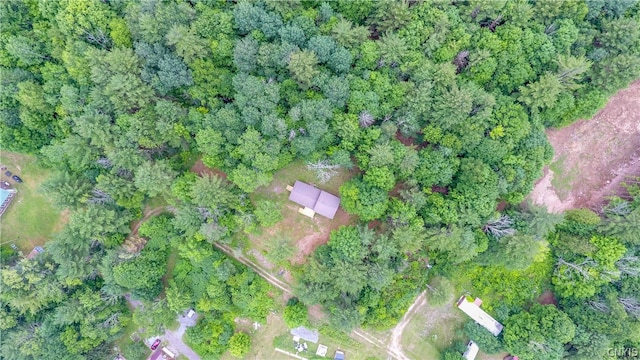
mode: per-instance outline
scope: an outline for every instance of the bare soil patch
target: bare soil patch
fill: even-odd
[[[131,230],[130,236],[137,236],[139,228],[144,222],[153,217],[167,211],[165,206],[154,208],[145,208],[143,211],[143,217],[140,219],[132,222],[130,226]]]
[[[534,203],[546,205],[549,211],[558,213],[573,208],[590,208],[599,211],[608,196],[624,194],[623,182],[631,176],[640,176],[640,79],[627,88],[621,91],[611,98],[606,107],[590,120],[581,120],[565,128],[547,130],[547,136],[555,151],[553,161],[544,171],[544,175],[537,183],[530,196]]]
[[[409,308],[399,323],[394,327],[392,331],[391,340],[388,346],[389,350],[397,355],[400,360],[409,359],[404,353],[401,344],[401,338],[404,330],[412,318],[416,311],[422,307],[426,304],[426,291],[423,291]]]
[[[418,139],[406,137],[402,135],[402,133],[398,130],[396,133],[396,139],[402,143],[403,145],[411,147],[413,146],[417,150],[419,150],[427,146],[429,144],[426,142],[420,142]]]
[[[556,306],[558,305],[557,301],[553,293],[549,290],[547,290],[542,294],[538,297],[537,302],[540,304],[544,305],[548,305],[552,304]]]
[[[190,171],[197,174],[201,176],[206,175],[211,175],[218,176],[224,179],[228,178],[227,177],[227,174],[222,171],[218,169],[212,169],[206,166],[202,161],[202,159],[198,159],[195,164],[191,167]]]
[[[296,254],[294,258],[294,264],[301,264],[305,262],[306,257],[313,253],[316,248],[328,242],[331,231],[341,226],[351,224],[354,220],[341,208],[339,208],[333,220],[319,216],[315,216],[313,220],[318,230],[306,234],[296,242]],[[303,216],[303,215],[297,213],[297,207],[296,209],[296,215]]]

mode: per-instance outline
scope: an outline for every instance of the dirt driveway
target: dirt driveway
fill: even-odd
[[[179,328],[175,331],[173,331],[166,329],[163,340],[168,342],[168,347],[173,350],[176,350],[178,353],[183,355],[190,360],[199,360],[201,359],[189,346],[184,343],[182,339],[187,327],[195,326],[197,320],[197,316],[192,318],[188,318],[184,316],[179,316],[178,321],[180,324]]]
[[[605,202],[607,196],[625,193],[621,184],[630,176],[640,176],[640,79],[627,88],[621,91],[611,98],[606,107],[590,120],[581,120],[565,128],[547,131],[548,138],[555,151],[555,155],[549,167],[545,168],[545,175],[539,180],[530,196],[534,203],[546,205],[549,211],[558,213],[569,209],[585,207],[598,211]]]

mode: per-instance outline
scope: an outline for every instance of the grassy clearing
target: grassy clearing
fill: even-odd
[[[147,346],[142,343],[143,339],[139,341],[139,344],[135,344],[131,338],[131,334],[135,332],[138,328],[137,324],[132,321],[130,321],[128,325],[123,329],[123,333],[118,339],[114,341],[113,346],[119,348],[121,353],[125,349],[137,345],[142,348],[147,349],[143,352],[148,356],[151,354],[151,350],[148,349]]]
[[[344,334],[340,333],[339,339],[336,332],[336,336],[329,336],[321,330],[318,343],[307,342],[308,347],[308,351],[299,353],[297,355],[310,359],[320,359],[333,358],[336,350],[340,350],[344,352],[346,357],[350,359],[381,359],[386,358],[386,354],[384,350],[375,347],[369,344],[366,345],[356,341]],[[277,337],[274,341],[273,346],[292,353],[296,353],[293,342],[292,335],[288,332]],[[315,355],[320,344],[327,346],[327,352],[325,357]]]
[[[168,206],[168,202],[166,200],[163,196],[157,196],[146,200],[145,205],[146,209],[152,209],[160,207]]]
[[[402,336],[401,343],[405,354],[411,358],[439,359],[441,352],[452,344],[458,338],[456,331],[460,329],[466,320],[465,315],[454,307],[453,300],[442,306],[436,307],[427,304],[418,309],[418,310],[405,329]]]
[[[270,314],[267,319],[267,323],[262,325],[258,330],[254,330],[252,323],[238,323],[238,329],[246,332],[251,335],[251,349],[244,359],[277,359],[282,357],[285,355],[279,353],[274,350],[273,341],[275,337],[288,331],[287,327],[280,315],[276,314]],[[228,351],[220,358],[223,360],[229,360],[236,359]]]
[[[259,229],[257,233],[249,235],[245,248],[255,249],[251,254],[256,261],[268,268],[274,268],[274,262],[289,269],[291,264],[299,264],[305,262],[305,257],[312,253],[315,248],[327,241],[330,231],[342,225],[354,223],[355,219],[346,214],[341,208],[332,220],[317,215],[313,220],[298,213],[298,205],[288,200],[289,193],[286,189],[287,185],[293,185],[297,179],[315,185],[319,188],[337,195],[339,187],[346,181],[355,175],[354,171],[341,171],[329,181],[323,184],[319,183],[314,172],[307,170],[304,162],[297,161],[275,173],[273,181],[267,186],[261,188],[249,196],[254,203],[264,200],[275,202],[282,213],[283,220],[268,228]],[[285,254],[284,259],[273,253],[278,250],[275,243],[282,239],[289,240],[288,249],[281,249]],[[266,263],[264,257],[270,264]]]
[[[50,237],[52,233],[61,229],[66,219],[66,212],[62,213],[53,207],[47,196],[39,191],[40,184],[46,179],[50,171],[38,165],[35,157],[11,152],[1,152],[0,157],[0,163],[7,167],[9,171],[20,176],[24,180],[24,184],[16,184],[14,180],[9,180],[2,171],[2,181],[8,181],[19,191],[9,207],[0,219],[0,243],[15,243],[25,255],[36,246],[43,245]]]
[[[578,177],[578,171],[576,167],[569,168],[568,170],[565,164],[566,159],[566,155],[563,155],[549,165],[549,169],[553,172],[553,177],[551,181],[557,195],[563,202],[568,197],[572,190],[574,183]]]
[[[165,298],[166,294],[166,290],[168,287],[170,282],[173,278],[173,271],[177,262],[178,258],[178,253],[175,248],[171,248],[171,252],[168,257],[166,267],[166,271],[161,279],[163,286],[162,291],[159,298]]]
[[[466,343],[468,340],[461,332],[462,327],[469,319],[464,313],[455,307],[455,302],[458,298],[452,296],[450,300],[445,304],[439,307],[430,305],[427,297],[427,303],[419,308],[405,329],[402,335],[401,342],[404,353],[410,358],[421,359],[440,359],[442,351],[449,347],[456,341],[461,341]],[[507,355],[506,353],[490,355],[480,351],[476,359],[481,360],[501,360]]]

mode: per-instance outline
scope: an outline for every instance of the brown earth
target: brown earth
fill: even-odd
[[[319,230],[314,232],[308,233],[296,242],[296,248],[297,252],[294,258],[294,264],[301,264],[305,262],[307,257],[318,247],[328,242],[330,233],[332,230],[344,225],[348,225],[353,223],[353,219],[340,207],[332,220],[318,215],[313,218],[313,220]],[[296,215],[299,216],[304,216],[297,213],[297,205],[296,208]]]
[[[426,304],[426,291],[423,291],[416,299],[412,305],[408,309],[401,320],[392,330],[391,339],[388,346],[388,350],[394,353],[400,360],[409,359],[404,353],[402,347],[401,342],[401,338],[404,331],[406,327],[412,318],[415,312],[419,310],[422,306]]]
[[[623,182],[633,176],[640,176],[640,79],[611,98],[605,108],[590,120],[582,120],[562,129],[551,129],[547,131],[548,138],[555,151],[551,166],[545,168],[543,177],[536,184],[530,196],[534,203],[546,205],[550,212],[559,213],[569,209],[586,207],[598,211],[607,200],[608,196],[624,194]],[[554,173],[553,168],[559,173]]]
[[[557,299],[556,299],[554,294],[549,290],[547,290],[538,297],[537,302],[540,304],[544,305],[548,305],[552,304],[556,306],[558,305]]]
[[[203,163],[201,159],[198,159],[196,163],[191,167],[190,171],[197,174],[201,176],[206,174],[211,175],[215,175],[225,179],[227,178],[227,174],[217,169],[212,169],[208,167]]]
[[[148,240],[138,235],[138,231],[140,226],[146,221],[152,217],[156,216],[168,210],[163,205],[162,207],[150,208],[145,208],[143,212],[143,218],[133,221],[130,225],[131,232],[128,235],[122,245],[125,250],[130,253],[136,253],[140,252],[145,245]]]

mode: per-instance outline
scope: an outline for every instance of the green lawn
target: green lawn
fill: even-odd
[[[169,204],[163,196],[157,196],[146,200],[145,204],[146,208],[151,209],[166,206]]]
[[[419,308],[405,329],[402,336],[401,343],[405,353],[409,358],[439,359],[442,351],[448,347],[457,339],[456,335],[456,331],[461,328],[466,320],[465,316],[462,312],[457,310],[451,302],[439,307],[435,307],[428,304]]]
[[[18,175],[24,180],[24,184],[16,184],[13,180],[9,180],[2,171],[1,181],[8,181],[19,191],[12,203],[0,219],[0,243],[15,243],[26,256],[35,246],[43,245],[50,237],[53,232],[60,230],[64,224],[66,215],[53,207],[51,203],[44,194],[39,191],[39,185],[49,176],[49,171],[38,165],[35,157],[21,154],[2,151],[0,155],[0,163],[13,173]]]

